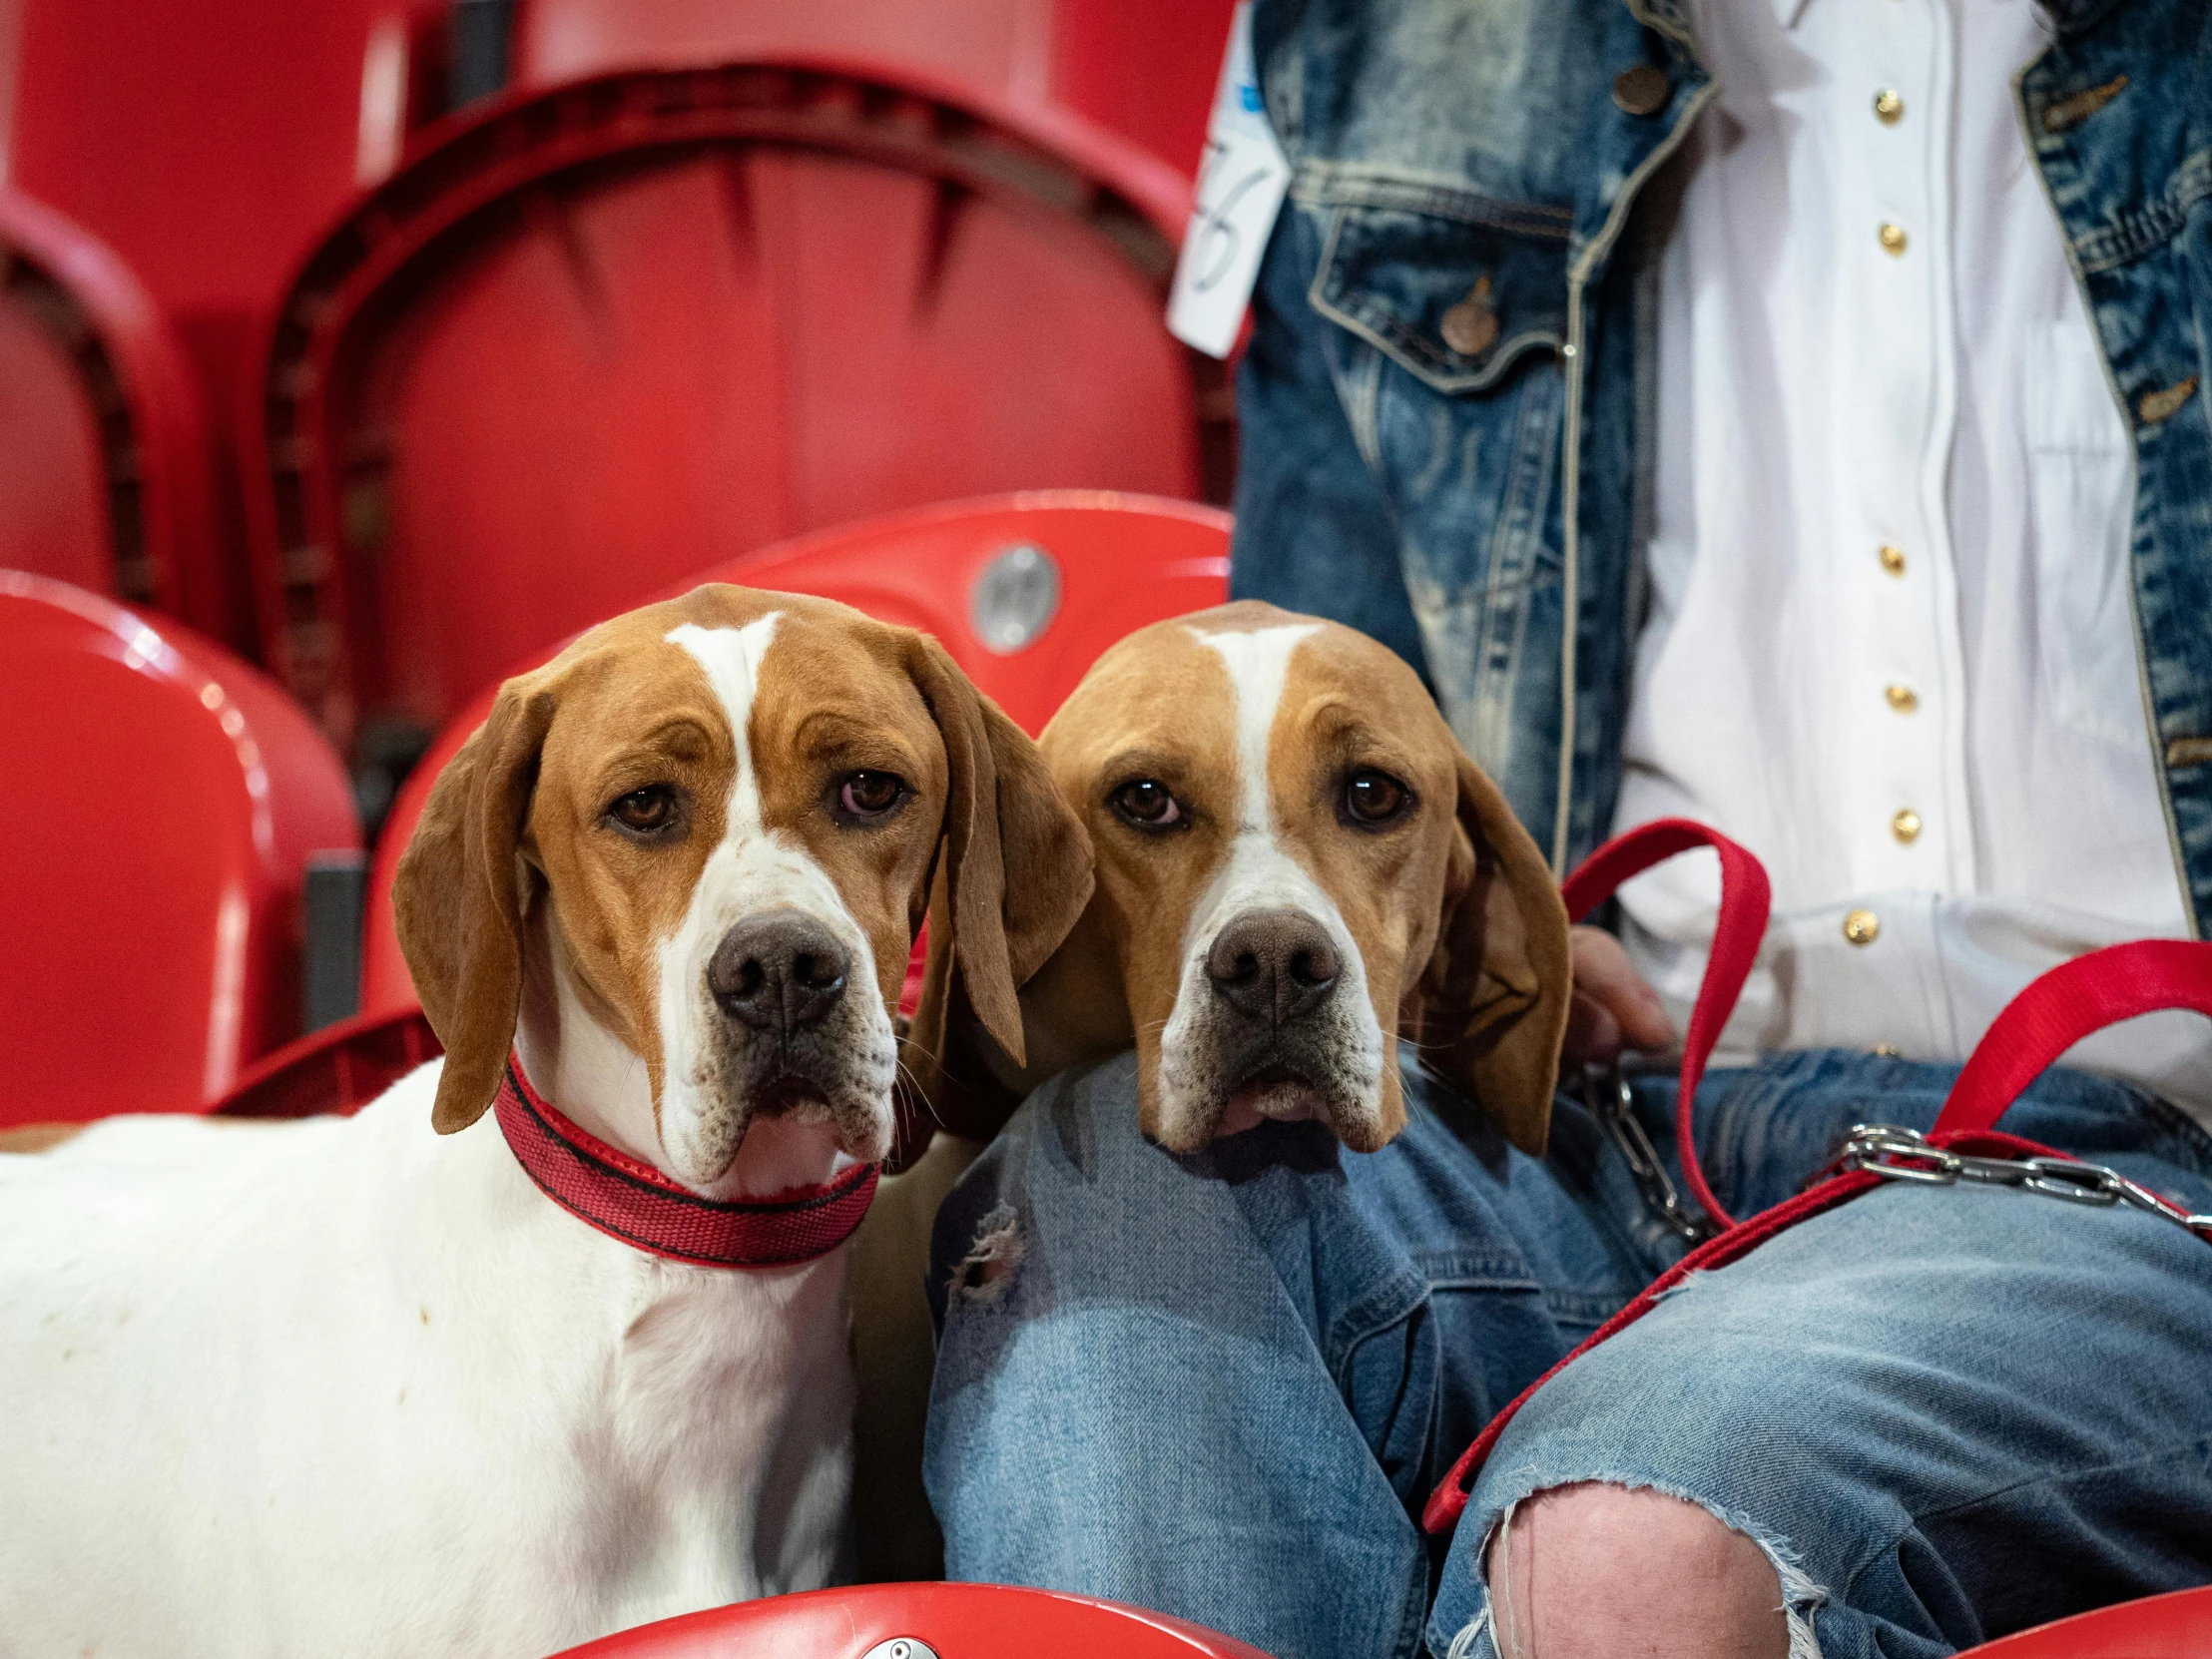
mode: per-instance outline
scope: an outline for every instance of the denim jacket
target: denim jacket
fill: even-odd
[[[1295,173],[1255,293],[1256,328],[1239,380],[1244,456],[1238,488],[1232,590],[1362,626],[1424,668],[1451,725],[1562,870],[1602,839],[1614,812],[1649,525],[1660,191],[1649,189],[1718,87],[1702,66],[1682,0],[1256,0],[1253,34],[1265,105]],[[2137,453],[2130,569],[2145,705],[2178,867],[2199,937],[2212,929],[2212,0],[2043,0],[2058,38],[2017,80],[2020,114]]]

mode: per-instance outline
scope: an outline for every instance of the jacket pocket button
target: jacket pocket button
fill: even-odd
[[[1639,65],[1626,70],[1617,76],[1612,87],[1612,99],[1623,112],[1636,117],[1649,117],[1664,109],[1671,100],[1672,90],[1667,75],[1661,70],[1651,65]]]
[[[1499,330],[1498,318],[1490,297],[1492,286],[1491,278],[1486,275],[1478,278],[1466,296],[1445,310],[1440,320],[1439,331],[1444,342],[1454,353],[1464,357],[1478,356],[1496,341]]]

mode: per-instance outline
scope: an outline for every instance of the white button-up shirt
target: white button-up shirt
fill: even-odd
[[[2046,46],[2045,24],[2027,0],[1697,0],[1701,47],[1724,90],[1691,137],[1682,209],[1662,266],[1653,605],[1639,645],[1617,829],[1676,814],[1709,822],[1759,854],[1773,878],[1776,915],[1723,1053],[1839,1045],[1959,1061],[2021,985],[2069,956],[2126,938],[2186,934],[2183,888],[2156,782],[2129,592],[2131,445],[2015,109],[2010,77]],[[1623,890],[1627,945],[1682,1022],[1711,936],[1718,878],[1711,858],[1666,865]],[[2082,1045],[2071,1062],[2147,1082],[2212,1120],[2212,1038],[2194,1015],[2160,1015]]]

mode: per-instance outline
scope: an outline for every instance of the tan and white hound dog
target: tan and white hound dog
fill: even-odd
[[[1269,1119],[1322,1118],[1351,1149],[1375,1151],[1404,1125],[1395,1044],[1417,1041],[1422,1062],[1469,1093],[1514,1146],[1542,1150],[1571,991],[1567,918],[1544,860],[1492,785],[1464,754],[1414,673],[1382,645],[1343,626],[1245,601],[1140,630],[1102,656],[1039,740],[1054,779],[1090,831],[1097,887],[1070,939],[1023,992],[1027,1067],[1011,1064],[955,996],[923,1009],[946,1023],[916,1036],[947,1058],[927,1079],[945,1117],[970,1133],[990,1127],[1021,1089],[1070,1063],[1136,1046],[1142,1128],[1164,1147],[1186,1152]],[[947,983],[951,965],[932,959],[931,983]]]
[[[762,1271],[700,1264],[610,1238],[590,1204],[636,1192],[704,1227],[782,1223],[890,1145],[895,1047],[890,1014],[921,916],[955,948],[977,1019],[1018,1049],[1017,986],[1060,941],[1089,894],[1088,848],[1029,743],[927,639],[827,602],[712,586],[594,628],[546,667],[507,683],[485,725],[438,779],[395,891],[402,945],[446,1053],[349,1118],[221,1127],[188,1118],[111,1118],[38,1155],[0,1157],[0,1650],[13,1656],[538,1655],[666,1614],[830,1582],[844,1556],[852,1397],[842,1250]],[[518,1133],[551,1118],[508,1115],[525,1100],[567,1123],[526,1172]],[[549,1198],[585,1146],[597,1148],[577,1214]]]

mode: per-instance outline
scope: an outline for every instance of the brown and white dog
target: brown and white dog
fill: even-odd
[[[955,996],[931,1004],[946,1030],[916,1032],[948,1054],[931,1094],[963,1129],[986,1128],[1019,1090],[1070,1063],[1136,1046],[1142,1129],[1168,1149],[1190,1151],[1268,1119],[1321,1118],[1354,1150],[1382,1147],[1405,1123],[1395,1044],[1416,1041],[1422,1062],[1469,1093],[1514,1146],[1541,1152],[1571,992],[1567,919],[1545,862],[1496,790],[1461,750],[1416,675],[1382,645],[1342,626],[1245,601],[1150,627],[1117,644],[1094,667],[1039,740],[1054,779],[1089,830],[1098,869],[1094,897],[1067,942],[1024,991],[1027,1067],[987,1043]]]
[[[825,1189],[889,1147],[896,1052],[890,1013],[925,905],[985,1030],[1019,1050],[1018,985],[1064,937],[1091,888],[1089,851],[1030,744],[927,639],[825,602],[718,586],[611,621],[503,690],[488,721],[440,777],[400,872],[395,904],[408,962],[447,1052],[350,1118],[230,1127],[180,1118],[111,1118],[38,1155],[0,1160],[0,1655],[477,1654],[529,1659],[649,1618],[830,1581],[843,1554],[852,1398],[842,1251],[759,1272],[651,1254],[584,1224],[526,1172],[508,1123],[508,1061],[614,1168],[686,1214],[784,1214],[791,1188]]]

